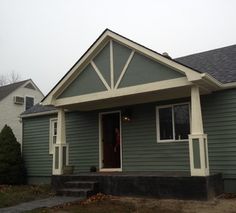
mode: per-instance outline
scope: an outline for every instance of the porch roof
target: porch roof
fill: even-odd
[[[97,101],[96,104],[100,101],[111,101],[125,99],[132,99],[131,95],[139,99],[144,95],[163,92],[166,90],[188,87],[196,83],[200,88],[202,93],[210,92],[215,90],[220,89],[221,83],[206,73],[202,73],[196,70],[160,54],[107,29],[103,33],[88,50],[71,69],[48,94],[42,101],[42,105],[54,105],[57,107],[62,107],[67,108],[68,106],[89,104]],[[119,73],[115,73],[114,45],[122,46],[118,52],[123,48],[123,52],[118,54],[120,58],[117,66],[121,67]],[[149,68],[138,69],[144,64],[148,65],[149,62]],[[135,79],[132,84],[130,81],[131,76]],[[78,93],[78,86],[83,91]],[[101,59],[100,55],[107,58]],[[131,64],[136,60],[136,65]],[[88,81],[88,75],[90,75],[90,81]]]

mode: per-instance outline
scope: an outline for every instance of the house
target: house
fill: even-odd
[[[22,142],[22,125],[20,117],[20,114],[26,110],[27,110],[33,106],[34,104],[39,102],[43,99],[44,95],[42,93],[30,78],[26,80],[10,84],[3,86],[0,87],[0,131],[6,124],[11,127],[16,137],[18,142]]]
[[[58,183],[67,177],[63,173],[64,165],[74,165],[74,177],[87,174],[86,178],[111,178],[100,182],[102,192],[129,195],[132,190],[137,190],[139,194],[148,194],[165,196],[171,192],[180,198],[201,196],[207,189],[206,198],[214,191],[215,195],[220,192],[221,179],[224,183],[224,191],[229,192],[236,192],[236,45],[217,49],[175,59],[155,52],[110,30],[105,30],[94,43],[45,97],[41,104],[22,114],[24,126],[23,152],[29,176],[29,182],[48,182],[52,180],[53,184]],[[97,167],[98,172],[89,174],[90,169]],[[217,174],[222,174],[222,179]]]

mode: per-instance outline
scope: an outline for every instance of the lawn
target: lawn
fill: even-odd
[[[44,185],[36,186],[30,185],[16,186],[0,185],[0,208],[11,206],[24,202],[42,198],[46,198],[54,195],[54,193],[49,185]],[[1,213],[1,209],[0,211]]]

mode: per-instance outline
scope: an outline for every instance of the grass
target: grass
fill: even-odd
[[[9,185],[0,185],[0,208],[16,205],[20,203],[29,201],[33,200],[38,199],[49,197],[54,195],[50,186],[48,185],[41,185],[37,186],[31,185],[13,186]]]

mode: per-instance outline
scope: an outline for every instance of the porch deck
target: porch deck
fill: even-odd
[[[98,187],[97,192],[100,192],[106,194],[122,196],[143,196],[148,197],[163,198],[203,200],[208,200],[213,198],[223,193],[223,182],[221,174],[213,174],[209,176],[204,177],[190,176],[190,173],[186,172],[96,172],[92,173],[84,173],[69,175],[52,175],[52,183],[53,187],[57,189],[64,187],[66,182],[71,181],[94,181],[98,182]]]

